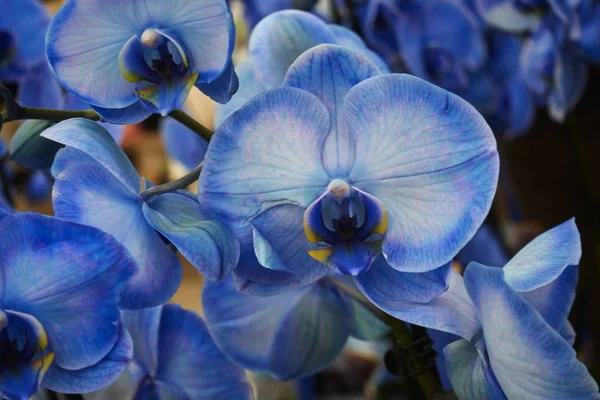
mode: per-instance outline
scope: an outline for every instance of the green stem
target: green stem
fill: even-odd
[[[182,110],[175,110],[168,114],[172,118],[176,120],[193,131],[205,140],[209,142],[213,134],[213,132],[197,121]]]
[[[201,162],[196,168],[181,178],[177,179],[177,180],[160,185],[148,189],[141,193],[141,198],[145,201],[151,197],[156,196],[162,194],[173,192],[180,189],[184,189],[193,183],[198,180],[203,166],[203,162]]]
[[[342,292],[348,295],[362,304],[377,317],[387,324],[391,329],[398,345],[408,345],[414,342],[412,335],[404,322],[395,318],[379,309],[372,303],[359,291],[354,288],[334,279],[326,279],[335,286]],[[419,373],[417,380],[427,399],[432,399],[441,394],[443,391],[437,379],[428,368]],[[409,355],[414,356],[418,355],[418,349],[412,349]],[[424,362],[416,361],[415,366],[419,368],[424,366]]]
[[[59,110],[38,108],[22,107],[18,107],[16,115],[12,116],[6,111],[2,111],[2,118],[3,122],[8,122],[18,120],[22,120],[33,119],[37,120],[60,121],[72,118],[83,118],[95,121],[101,121],[102,119],[95,111],[91,110],[78,111],[70,110]]]

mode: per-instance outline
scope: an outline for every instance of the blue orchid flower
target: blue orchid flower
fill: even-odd
[[[577,278],[577,264],[581,256],[580,237],[574,222],[571,220],[541,235],[525,247],[502,268],[485,266],[476,262],[468,264],[463,278],[453,271],[447,292],[425,304],[407,304],[385,312],[413,323],[455,334],[463,338],[445,347],[446,365],[457,396],[461,399],[543,399],[554,398],[577,399],[599,399],[598,387],[583,364],[578,361],[572,346],[574,332],[567,319],[574,298]]]
[[[215,125],[219,125],[236,110],[258,95],[267,91],[281,86],[288,70],[294,61],[305,51],[322,44],[336,44],[358,52],[370,58],[382,72],[388,72],[388,68],[380,57],[368,49],[362,40],[353,32],[343,27],[331,24],[327,24],[310,13],[292,10],[287,10],[274,13],[263,19],[256,27],[252,33],[249,43],[249,59],[243,62],[237,69],[240,78],[240,89],[230,102],[224,105],[217,105],[215,113]]]
[[[281,380],[296,379],[310,375],[328,366],[341,352],[349,336],[364,340],[378,340],[388,333],[389,328],[364,306],[341,291],[327,278],[310,285],[270,297],[252,296],[238,293],[232,280],[228,279],[217,284],[207,283],[204,288],[202,298],[207,325],[217,345],[230,358],[247,369],[268,372]]]
[[[581,0],[576,12],[581,32],[579,36],[572,39],[573,43],[576,48],[578,53],[593,63],[600,64],[600,4],[591,0]]]
[[[192,170],[198,166],[202,161],[207,150],[208,144],[203,138],[179,122],[171,118],[167,118],[163,120],[160,128],[165,149],[168,155],[180,163],[188,170]]]
[[[475,232],[489,209],[497,182],[498,162],[495,140],[484,120],[471,106],[456,96],[417,78],[406,75],[382,74],[370,59],[354,51],[334,45],[321,45],[304,53],[289,68],[282,88],[271,90],[247,103],[220,126],[209,145],[199,183],[199,201],[216,218],[223,222],[240,237],[244,262],[235,270],[237,289],[271,294],[293,286],[309,284],[332,272],[352,276],[362,291],[392,290],[394,294],[427,301],[445,290],[448,267],[436,269],[448,263]]]
[[[194,85],[217,102],[227,102],[236,91],[238,82],[231,60],[235,39],[235,29],[230,11],[225,0],[179,0],[167,2],[160,0],[146,0],[142,2],[124,2],[108,6],[99,0],[68,0],[55,16],[49,28],[46,52],[53,71],[61,84],[91,106],[109,122],[122,123],[139,122],[153,113],[167,114],[182,105]]]
[[[110,236],[96,229],[49,217],[28,213],[11,215],[0,211],[0,231],[5,233],[0,238],[0,264],[3,280],[0,308],[0,395],[10,400],[29,398],[41,387],[65,393],[79,393],[97,390],[107,386],[127,367],[132,354],[131,338],[120,322],[119,305],[121,292],[136,270],[136,266],[125,249]]]
[[[560,23],[570,23],[576,20],[575,11],[576,6],[582,0],[475,0],[477,6],[483,18],[491,25],[497,28],[512,32],[533,31],[538,27],[541,21],[545,16],[550,15],[557,18]]]
[[[95,227],[111,234],[128,249],[138,264],[140,269],[124,290],[122,307],[128,309],[144,308],[163,304],[169,300],[178,288],[182,277],[182,268],[171,245],[175,246],[193,265],[209,279],[218,281],[237,265],[239,253],[239,243],[225,227],[218,222],[208,220],[200,210],[199,204],[185,191],[170,193],[143,200],[140,194],[143,185],[134,167],[106,130],[94,122],[82,119],[71,119],[60,123],[46,130],[41,136],[67,146],[58,152],[52,167],[52,174],[56,180],[53,190],[53,202],[55,214],[59,217]],[[145,187],[152,185],[144,179]]]
[[[214,343],[203,320],[193,312],[185,310],[177,305],[170,304],[164,306],[136,311],[122,311],[123,323],[133,338],[133,360],[124,374],[110,387],[91,396],[92,400],[125,399],[173,399],[190,400],[195,399],[218,400],[223,399],[240,400],[252,398],[252,390],[242,369],[224,356]]]

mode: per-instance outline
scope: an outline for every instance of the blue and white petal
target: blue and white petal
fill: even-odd
[[[389,265],[402,272],[422,272],[431,270],[446,263],[471,239],[489,211],[496,187],[499,167],[496,145],[492,132],[481,115],[470,105],[458,97],[417,78],[400,73],[372,78],[359,84],[352,89],[345,100],[345,118],[356,139],[356,147],[360,149],[349,177],[351,184],[381,200],[389,212],[389,222],[382,249]]]
[[[358,83],[380,74],[379,69],[366,57],[354,51],[336,45],[320,45],[303,53],[292,65],[288,71],[284,82],[285,86],[295,87],[311,93],[318,97],[328,109],[331,121],[330,131],[325,141],[322,151],[322,158],[324,167],[331,178],[347,176],[354,164],[356,151],[355,140],[344,118],[343,108],[344,100],[349,91]]]
[[[144,308],[163,304],[169,300],[178,288],[182,277],[182,267],[176,256],[159,235],[148,223],[142,211],[142,202],[138,195],[134,194],[109,172],[96,162],[77,163],[63,171],[57,178],[53,190],[53,203],[56,216],[95,227],[113,235],[129,252],[139,266],[139,271],[129,283],[123,293],[122,307],[128,309]],[[109,135],[108,139],[116,146]]]
[[[143,205],[143,213],[150,225],[168,239],[190,263],[208,279],[214,281],[220,280],[235,268],[239,260],[240,248],[238,239],[224,226],[219,222],[206,219],[200,209],[200,205],[185,195],[178,193],[167,193],[148,199]]]
[[[577,265],[581,257],[581,242],[579,233],[574,218],[540,235],[528,244],[503,267],[506,282],[513,289],[519,292],[527,292],[549,284],[557,279],[567,267]]]
[[[444,349],[444,354],[446,361],[445,366],[454,391],[459,399],[480,400],[485,400],[492,399],[484,373],[484,368],[489,368],[480,354],[476,346],[466,340],[462,339],[447,345]]]
[[[321,163],[320,152],[329,129],[330,121],[327,110],[321,101],[312,94],[293,88],[281,88],[267,92],[248,103],[221,125],[210,142],[199,184],[199,201],[205,207],[232,220],[232,230],[248,224],[250,218],[283,199],[307,207],[328,185],[329,179]]]
[[[109,133],[104,128],[92,121],[80,118],[75,118],[64,121],[57,124],[43,132],[42,136],[46,138],[83,152],[92,158],[108,171],[128,189],[135,194],[139,193],[141,189],[141,181],[134,166],[117,144]]]
[[[472,264],[465,271],[465,286],[480,316],[486,348],[489,358],[490,365],[502,389],[508,398],[546,399],[551,398],[574,399],[598,399],[598,386],[589,374],[585,365],[578,361],[574,349],[544,321],[541,315],[505,283],[503,269]]]

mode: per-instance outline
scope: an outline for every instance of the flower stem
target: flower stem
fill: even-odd
[[[415,341],[405,322],[395,318],[379,309],[372,303],[358,290],[335,279],[325,278],[339,290],[359,302],[390,327],[396,340],[396,344],[403,346],[409,345]],[[434,399],[438,396],[443,393],[442,387],[430,369],[422,369],[417,376],[417,380],[424,394],[427,399]],[[424,367],[425,361],[416,360],[414,366],[418,369]],[[410,356],[414,357],[418,355],[418,350],[415,348],[408,350]]]
[[[141,193],[141,198],[145,201],[154,196],[171,192],[181,189],[184,189],[196,181],[199,177],[203,166],[203,162],[201,162],[196,168],[181,178],[177,179],[177,180],[160,185],[148,189]]]
[[[101,117],[95,111],[91,110],[76,111],[72,110],[60,110],[37,108],[23,107],[19,106],[16,111],[15,115],[10,115],[9,111],[3,111],[1,115],[3,122],[8,122],[12,121],[33,119],[37,120],[60,121],[72,118],[83,118],[95,121],[102,121]]]
[[[211,130],[207,128],[182,110],[175,110],[168,114],[172,118],[176,120],[193,131],[198,135],[208,142],[209,142],[213,134]]]

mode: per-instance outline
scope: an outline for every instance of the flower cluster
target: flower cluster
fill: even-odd
[[[339,355],[349,337],[375,341],[393,332],[399,341],[410,334],[403,322],[457,335],[459,339],[444,347],[445,369],[459,399],[599,399],[598,386],[572,348],[575,333],[567,319],[574,297],[582,245],[573,219],[541,235],[506,263],[500,248],[477,254],[488,234],[484,221],[492,204],[499,176],[499,157],[490,122],[496,117],[512,129],[529,124],[527,107],[544,99],[557,117],[570,108],[572,90],[563,74],[581,75],[565,60],[575,47],[591,57],[588,36],[596,21],[588,21],[588,2],[534,1],[460,3],[441,0],[423,2],[373,1],[366,5],[365,25],[372,28],[368,37],[386,58],[399,48],[410,74],[391,73],[387,63],[350,30],[301,11],[278,11],[259,21],[250,37],[248,60],[235,69],[231,60],[236,30],[226,0],[123,0],[109,4],[99,0],[67,0],[50,24],[45,45],[49,68],[75,102],[54,104],[68,111],[22,109],[8,96],[3,119],[27,119],[28,112],[58,123],[35,128],[24,124],[12,145],[12,156],[35,168],[51,168],[54,217],[16,212],[0,203],[0,395],[11,400],[29,398],[41,387],[64,393],[95,393],[93,398],[158,399],[251,399],[253,394],[243,369],[268,372],[279,379],[298,379],[324,369]],[[192,139],[178,126],[168,124],[164,136],[170,153],[192,171],[180,180],[157,186],[140,176],[112,134],[98,120],[122,124],[141,120],[155,113],[172,116],[203,137]],[[180,285],[183,274],[178,252],[207,279],[202,296],[205,319],[168,303]],[[220,103],[214,135],[180,110],[194,86]],[[532,93],[530,86],[536,68],[525,55],[547,50],[534,40],[551,40],[557,82],[538,76],[550,89]],[[31,59],[20,54],[22,26],[0,32],[2,56],[14,69]],[[488,30],[474,10],[496,25],[533,32],[527,39]],[[11,10],[19,15],[36,15],[40,8],[31,5]],[[469,261],[462,275],[451,267],[454,259]],[[396,28],[393,48],[381,20]],[[518,60],[525,69],[515,72],[510,64]],[[197,180],[197,194],[185,189]],[[495,84],[507,91],[497,99]],[[81,101],[94,109],[80,113]]]

